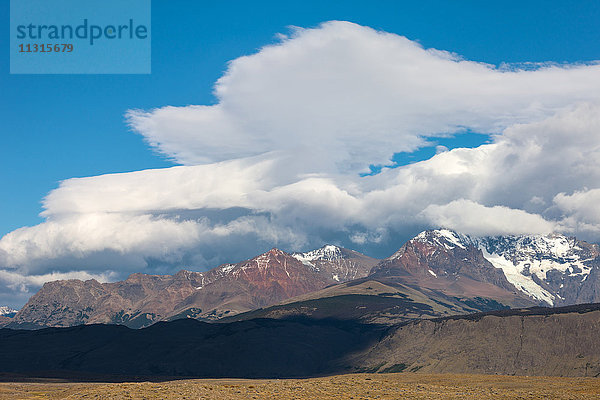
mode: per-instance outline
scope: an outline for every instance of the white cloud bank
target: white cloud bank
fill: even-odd
[[[290,250],[320,245],[326,240],[361,249],[393,249],[418,228],[443,226],[474,234],[545,233],[558,230],[600,240],[600,216],[597,210],[600,188],[600,65],[542,66],[533,71],[499,69],[438,50],[426,49],[403,37],[344,22],[330,22],[314,29],[298,29],[289,37],[254,54],[233,60],[215,88],[218,104],[211,106],[166,107],[149,111],[129,111],[129,124],[159,151],[184,166],[66,180],[45,198],[43,216],[48,220],[37,226],[18,229],[0,239],[0,282],[5,274],[36,275],[80,271],[117,277],[132,271],[170,272],[182,267],[199,269],[248,256],[274,245]],[[441,150],[431,159],[366,177],[358,177],[371,164],[388,164],[394,152],[415,150],[433,136],[457,134],[467,129],[496,135],[492,143],[472,149]]]
[[[339,169],[364,168],[372,163],[387,163],[392,152],[415,150],[422,142],[422,138],[433,134],[455,132],[467,127],[479,132],[497,132],[509,125],[547,116],[566,105],[579,101],[600,99],[599,65],[561,67],[552,65],[533,71],[499,70],[489,65],[463,60],[457,55],[433,49],[428,50],[403,37],[344,22],[329,22],[316,29],[296,29],[290,37],[275,45],[265,47],[257,54],[233,60],[215,88],[218,104],[213,106],[167,107],[148,112],[133,111],[129,113],[131,125],[161,152],[184,164],[208,163],[276,151],[300,149],[305,155],[315,151],[320,162],[317,171],[323,172],[321,163],[334,162]]]

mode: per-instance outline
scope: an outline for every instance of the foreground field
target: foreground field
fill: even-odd
[[[256,380],[227,379],[211,380],[204,379],[171,381],[159,383],[146,382],[138,383],[76,383],[54,382],[20,383],[0,383],[0,399],[220,399],[410,399],[600,399],[600,380],[592,378],[520,377],[514,376],[474,375],[376,374],[355,374],[309,379]]]

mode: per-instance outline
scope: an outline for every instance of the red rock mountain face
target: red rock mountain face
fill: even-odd
[[[205,316],[209,318],[216,318],[274,304],[288,298],[320,289],[335,282],[333,279],[304,264],[289,254],[277,249],[273,249],[268,252],[246,261],[235,264],[227,264],[203,274],[201,273],[200,283],[195,292],[188,297],[182,306],[178,305],[177,309],[204,306],[206,310],[211,310]]]
[[[292,297],[321,289],[331,284],[357,277],[364,277],[377,261],[355,252],[346,252],[352,256],[351,264],[336,257],[328,261],[320,259],[311,253],[306,253],[303,260],[277,249],[273,249],[252,259],[235,264],[226,264],[206,272],[181,271],[174,275],[148,275],[139,273],[133,274],[125,281],[102,284],[94,280],[83,281],[77,280],[57,281],[46,283],[17,314],[11,323],[10,327],[67,326],[95,323],[115,323],[135,327],[143,327],[158,321],[189,317],[210,320],[271,305]],[[348,264],[355,268],[348,273]],[[342,259],[346,253],[338,251]],[[316,259],[314,264],[307,260]]]
[[[258,306],[277,301],[319,289],[328,284],[334,283],[333,279],[322,275],[317,270],[309,268],[290,255],[278,249],[273,249],[268,252],[248,261],[237,264],[230,270],[226,276],[228,280],[242,281],[248,283],[257,293],[255,297]]]
[[[469,237],[445,230],[423,232],[403,245],[396,253],[381,262],[371,270],[370,277],[405,284],[416,287],[437,290],[451,296],[459,296],[463,298],[489,298],[510,306],[531,306],[540,303],[520,292],[507,280],[502,270],[494,267],[483,255],[480,249],[473,243]]]
[[[292,253],[293,257],[299,260],[304,264],[318,271],[323,275],[329,277],[335,281],[340,282],[357,279],[365,276],[370,272],[371,268],[379,262],[379,260],[369,257],[355,251],[331,245],[326,245],[318,249],[305,253]]]

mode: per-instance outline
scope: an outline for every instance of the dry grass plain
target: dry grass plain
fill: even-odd
[[[0,383],[0,399],[207,399],[223,400],[248,399],[440,399],[600,399],[600,380],[595,378],[522,377],[514,376],[480,375],[438,375],[397,373],[393,374],[356,374],[304,379],[281,379],[259,380],[233,379],[202,379],[170,381],[158,383],[149,382],[133,383],[76,383],[66,382]]]

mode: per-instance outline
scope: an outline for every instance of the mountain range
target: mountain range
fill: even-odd
[[[100,283],[95,280],[61,280],[46,283],[15,316],[9,327],[32,328],[47,326],[68,326],[97,323],[115,323],[137,328],[150,325],[160,320],[171,320],[189,317],[208,321],[274,304],[291,297],[318,290],[333,284],[366,276],[376,260],[353,251],[331,246],[324,247],[308,253],[289,254],[277,249],[273,249],[252,259],[233,264],[226,264],[205,272],[180,271],[173,275],[150,275],[138,273],[130,275],[126,280],[112,283]]]
[[[555,306],[596,302],[600,301],[599,259],[600,251],[598,244],[592,244],[559,234],[485,237],[472,237],[448,230],[442,229],[422,232],[404,245],[394,254],[372,269],[371,276],[402,276],[405,281],[410,280],[422,286],[437,286],[432,282],[439,281],[452,286],[446,290],[454,290],[458,293],[469,293],[475,290],[480,290],[482,283],[524,295],[532,301],[548,306]],[[477,285],[478,289],[470,286]]]
[[[225,320],[244,320],[258,317],[283,318],[294,316],[343,319],[391,325],[417,318],[432,318],[515,307],[552,306],[600,302],[599,249],[598,244],[592,244],[559,234],[515,236],[473,237],[444,229],[423,232],[407,242],[388,258],[377,260],[354,251],[330,245],[305,253],[287,253],[275,248],[252,259],[233,264],[226,264],[205,272],[181,271],[174,275],[159,275],[133,274],[124,281],[109,283],[73,280],[47,282],[6,325],[15,328],[34,328],[99,323],[120,324],[136,328],[181,318],[192,318],[206,321]]]

